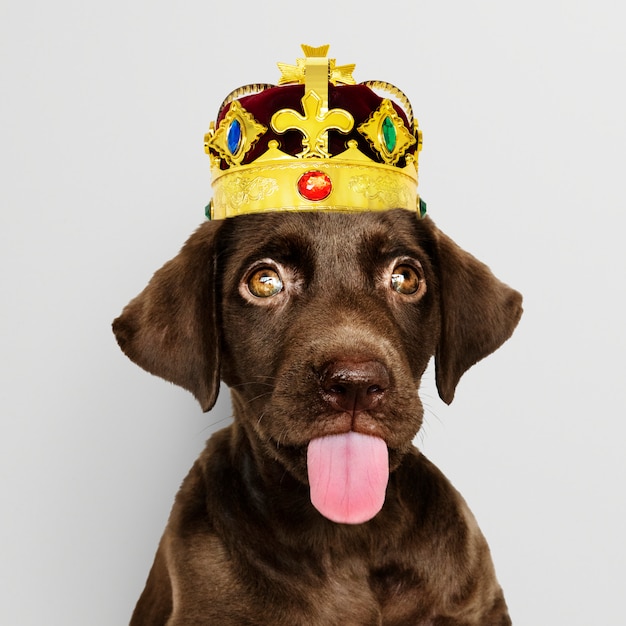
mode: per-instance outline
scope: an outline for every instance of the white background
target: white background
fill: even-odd
[[[426,426],[416,442],[465,495],[488,539],[516,626],[586,626],[623,624],[625,547],[624,373],[624,177],[626,128],[624,4],[607,0],[447,1],[359,2],[215,2],[2,0],[0,7],[0,296],[0,624],[8,626],[109,626],[127,623],[148,571],[178,485],[212,431],[227,422],[230,412],[228,394],[205,416],[189,394],[140,370],[121,354],[110,330],[110,322],[203,219],[203,208],[211,196],[208,158],[203,154],[203,136],[224,95],[244,83],[277,81],[276,61],[294,63],[302,44],[329,44],[338,64],[356,62],[356,80],[381,79],[397,85],[410,97],[424,133],[419,188],[437,225],[525,295],[525,316],[511,341],[465,375],[449,409],[436,397],[431,370],[425,380]]]

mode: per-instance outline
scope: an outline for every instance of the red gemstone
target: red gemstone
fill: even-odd
[[[299,193],[306,199],[313,201],[319,201],[328,197],[332,190],[332,184],[330,179],[324,172],[318,171],[309,171],[301,176],[297,184]]]

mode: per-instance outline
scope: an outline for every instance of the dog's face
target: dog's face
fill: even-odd
[[[419,220],[411,211],[395,210],[381,213],[273,213],[243,216],[201,226],[176,258],[158,272],[144,292],[131,302],[114,325],[118,341],[129,357],[150,371],[193,391],[207,411],[214,404],[220,376],[232,391],[236,417],[260,453],[276,460],[298,480],[311,482],[312,441],[334,441],[333,436],[358,433],[367,441],[384,442],[391,472],[398,464],[421,426],[423,412],[418,392],[421,377],[431,357],[435,355],[437,384],[441,398],[450,403],[460,376],[473,364],[494,350],[511,335],[521,313],[521,296],[492,276],[488,268],[453,243],[427,219]]]
[[[228,224],[221,275],[222,311],[222,374],[258,440],[298,478],[307,480],[306,449],[311,439],[353,431],[382,438],[390,449],[392,470],[419,429],[423,412],[417,392],[421,376],[435,350],[440,332],[437,278],[432,267],[433,244],[410,213],[400,211],[387,214],[278,214],[255,216]]]

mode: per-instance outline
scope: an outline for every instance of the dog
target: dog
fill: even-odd
[[[401,208],[377,212],[288,212],[241,216],[203,223],[174,258],[164,266],[112,324],[124,354],[148,371],[191,391],[206,412],[214,405],[221,380],[230,388],[235,422],[212,436],[180,488],[145,587],[132,616],[131,625],[310,626],[502,626],[512,624],[486,542],[463,498],[440,472],[412,445],[425,413],[417,390],[428,363],[434,357],[437,392],[449,404],[463,372],[508,340],[522,315],[521,295],[495,277],[491,270],[442,233],[431,219]]]

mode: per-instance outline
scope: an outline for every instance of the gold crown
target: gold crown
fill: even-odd
[[[278,64],[281,74],[278,86],[263,84],[248,85],[231,92],[224,101],[204,140],[205,151],[211,158],[213,197],[206,211],[209,219],[221,219],[238,215],[271,211],[370,211],[397,208],[416,210],[420,217],[425,214],[425,203],[418,197],[418,156],[422,143],[422,136],[408,99],[399,89],[383,81],[367,81],[357,85],[352,76],[355,65],[337,66],[335,60],[327,57],[328,45],[315,48],[303,45],[304,59],[297,59],[296,65]]]

